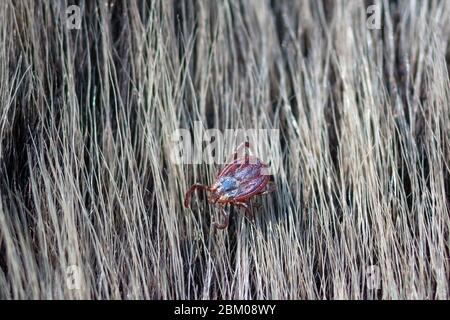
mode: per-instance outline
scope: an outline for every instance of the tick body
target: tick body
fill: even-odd
[[[269,166],[263,163],[256,157],[248,155],[238,158],[237,155],[239,150],[245,147],[249,148],[248,142],[238,147],[235,151],[233,161],[225,166],[218,174],[212,186],[197,183],[191,186],[186,193],[184,201],[185,207],[189,207],[189,201],[192,193],[198,189],[208,191],[210,194],[208,201],[219,206],[224,219],[224,223],[214,223],[215,229],[223,229],[227,227],[229,223],[229,215],[223,207],[227,204],[232,204],[238,207],[244,208],[246,217],[253,222],[254,220],[250,205],[250,200],[253,196],[265,194],[275,190],[274,185],[269,183],[270,177],[267,173]]]

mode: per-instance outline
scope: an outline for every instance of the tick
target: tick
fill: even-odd
[[[249,143],[241,144],[235,151],[233,160],[222,168],[218,174],[212,186],[198,183],[193,184],[185,194],[184,205],[187,209],[189,205],[191,194],[198,189],[208,191],[210,194],[208,201],[219,206],[224,220],[222,223],[215,222],[213,226],[217,229],[223,229],[228,227],[229,223],[229,213],[226,212],[224,206],[230,204],[245,209],[245,216],[254,223],[254,217],[250,205],[250,199],[255,196],[266,194],[275,190],[275,184],[269,183],[270,177],[267,173],[269,165],[265,164],[258,158],[252,155],[245,154],[244,156],[238,158],[238,152],[243,148],[249,148]]]

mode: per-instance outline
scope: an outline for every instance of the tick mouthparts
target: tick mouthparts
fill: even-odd
[[[204,190],[209,191],[209,187],[206,185],[197,183],[193,185],[192,185],[190,189],[186,192],[184,201],[184,205],[187,209],[189,206],[189,204],[190,198],[193,192],[199,189],[200,190]]]

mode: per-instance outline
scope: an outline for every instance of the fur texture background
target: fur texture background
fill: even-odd
[[[81,29],[69,30],[63,20],[66,1],[0,0],[0,298],[199,299],[337,299],[449,298],[450,95],[449,76],[450,1],[381,1],[381,29],[369,29],[366,24],[369,1],[168,0],[160,1],[81,1]],[[219,217],[217,208],[208,204],[202,192],[193,198],[191,210],[182,208],[183,194],[193,182],[212,183],[219,167],[212,165],[176,165],[170,159],[172,132],[178,128],[192,129],[193,121],[201,121],[205,128],[279,128],[282,165],[274,178],[278,190],[260,199],[254,227],[236,210],[232,211],[230,229],[211,233],[211,223]],[[77,273],[77,289],[71,289],[73,272]]]

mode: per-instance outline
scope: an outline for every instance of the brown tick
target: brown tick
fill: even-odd
[[[249,144],[246,143],[239,146],[234,153],[234,160],[227,164],[218,174],[212,186],[198,183],[193,184],[185,194],[184,206],[189,208],[189,201],[193,192],[198,189],[210,192],[209,202],[220,206],[224,221],[223,223],[214,223],[215,229],[223,229],[227,227],[229,223],[229,215],[223,207],[227,204],[231,204],[245,209],[245,216],[254,223],[254,217],[250,207],[250,200],[253,196],[262,195],[274,191],[275,187],[273,183],[269,183],[270,176],[263,172],[270,166],[263,163],[257,157],[245,154],[243,157],[237,158],[238,151],[244,147],[249,148]]]

